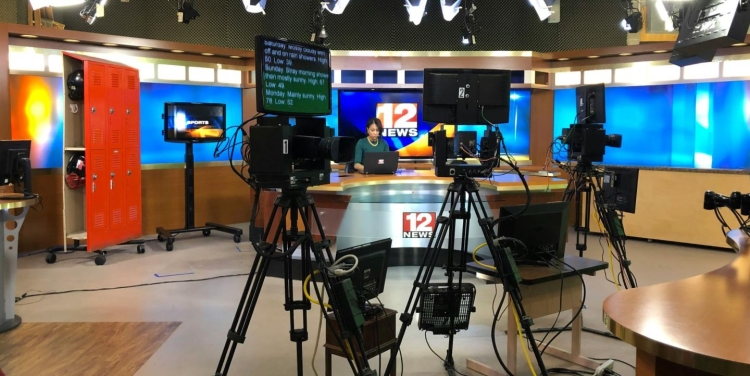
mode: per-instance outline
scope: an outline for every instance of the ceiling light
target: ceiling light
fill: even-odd
[[[213,53],[203,52],[205,53],[201,53],[201,55],[206,56],[214,56],[214,54]]]
[[[49,6],[62,7],[67,6],[83,4],[85,0],[28,0],[33,10],[37,10]]]
[[[261,13],[265,16],[265,11],[264,11],[266,4],[266,0],[243,0],[243,4],[247,12],[252,13]]]
[[[78,43],[81,41],[74,39],[63,39],[63,41],[71,43]]]
[[[324,8],[328,11],[333,14],[342,14],[347,5],[349,4],[350,0],[329,0],[324,6]]]
[[[171,51],[171,52],[176,53],[184,53],[184,51],[182,50],[174,49],[172,50]]]
[[[83,9],[79,12],[79,16],[87,23],[90,25],[94,23],[98,16],[97,11],[99,7],[103,7],[106,3],[106,0],[85,0]]]
[[[327,7],[325,2],[321,2],[319,7],[314,11],[313,16],[313,31],[311,34],[311,42],[321,45],[326,45],[329,36],[325,28],[325,22],[323,10]]]
[[[452,21],[459,12],[461,3],[461,0],[441,0],[441,8],[444,20],[447,21]]]
[[[193,0],[182,0],[180,5],[178,5],[178,9],[177,14],[178,18],[178,22],[188,24],[192,20],[200,16],[200,14],[194,7]],[[178,4],[180,3],[178,0]]]
[[[743,46],[747,46],[747,43],[734,43],[736,44],[732,44],[732,46],[737,47]]]
[[[39,37],[35,35],[25,34],[21,34],[20,37],[32,39],[35,39]]]
[[[594,55],[590,55],[592,56],[587,56],[587,58],[592,59],[598,58],[601,56]]]
[[[633,53],[626,52],[624,53],[620,53],[619,56],[631,56],[632,54]]]
[[[637,33],[641,30],[643,25],[643,20],[641,12],[634,12],[626,16],[626,18],[621,21],[621,25],[622,29],[631,33]]]
[[[551,12],[548,7],[554,4],[554,0],[529,0],[530,4],[533,6],[537,13],[540,21],[544,21],[551,16]]]
[[[423,17],[426,12],[425,11],[427,3],[427,0],[405,0],[405,6],[409,15],[409,21],[416,25],[420,24]]]
[[[240,59],[241,57],[236,55],[232,55],[228,57],[235,59]]]
[[[104,47],[105,46],[111,47],[118,46],[118,44],[112,43],[103,43]]]
[[[462,45],[476,45],[476,34],[480,31],[480,27],[476,21],[475,13],[477,9],[476,5],[474,4],[474,0],[464,0],[464,24],[462,28]]]
[[[150,50],[154,49],[152,47],[144,46],[139,46],[138,48],[142,50]]]
[[[559,58],[556,60],[561,61],[567,61],[571,59],[567,58],[563,57],[564,58]]]
[[[665,53],[668,51],[666,50],[656,50],[652,52],[656,53]]]

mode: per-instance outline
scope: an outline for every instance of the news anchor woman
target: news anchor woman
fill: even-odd
[[[356,143],[354,158],[354,169],[360,172],[364,172],[364,167],[362,163],[363,159],[364,153],[369,152],[385,152],[390,151],[388,146],[385,141],[381,139],[380,135],[382,132],[382,122],[377,118],[370,118],[366,124],[367,137],[361,139]]]

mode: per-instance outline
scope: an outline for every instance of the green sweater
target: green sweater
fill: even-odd
[[[355,150],[354,159],[354,163],[362,163],[364,152],[385,152],[390,151],[388,146],[386,142],[382,138],[378,140],[377,146],[372,146],[366,137],[359,140],[356,145]]]

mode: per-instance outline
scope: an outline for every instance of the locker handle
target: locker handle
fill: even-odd
[[[96,113],[96,107],[92,107],[91,111],[92,113]]]
[[[110,114],[114,114],[114,108],[110,108]]]
[[[110,187],[111,191],[113,188],[113,184],[114,184],[112,179],[111,181],[110,179]]]
[[[128,177],[129,176],[133,173],[129,170],[127,172]]]
[[[94,183],[96,182],[92,183],[92,192],[95,192],[96,188],[96,183]]]
[[[92,176],[93,180],[96,180],[97,178],[97,174],[93,174]]]
[[[126,115],[127,113],[129,116],[130,112],[130,109],[127,109],[126,111]]]

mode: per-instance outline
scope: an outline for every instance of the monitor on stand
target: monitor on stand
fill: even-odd
[[[8,199],[31,198],[36,197],[32,192],[30,151],[31,145],[31,140],[0,140],[0,185],[14,184],[14,189],[23,183],[23,196],[13,195],[8,195],[0,196],[0,199]]]
[[[355,291],[358,297],[360,305],[366,316],[374,315],[383,308],[381,306],[369,304],[368,301],[375,298],[384,291],[386,277],[389,257],[392,243],[392,239],[388,238],[340,250],[336,252],[336,261],[347,255],[353,255],[357,257],[358,261],[358,265],[356,269],[350,276]],[[346,261],[347,264],[354,265],[351,261]]]
[[[617,210],[630,213],[635,213],[636,205],[637,192],[639,169],[635,168],[619,168],[607,167],[603,177],[603,182],[601,191],[605,203],[611,205]]]
[[[532,204],[519,216],[515,215],[523,210],[524,205],[500,207],[500,220],[498,235],[519,240],[525,245],[525,250],[521,247],[515,247],[517,264],[543,265],[556,258],[564,258],[569,214],[569,202],[552,202],[540,204]]]

